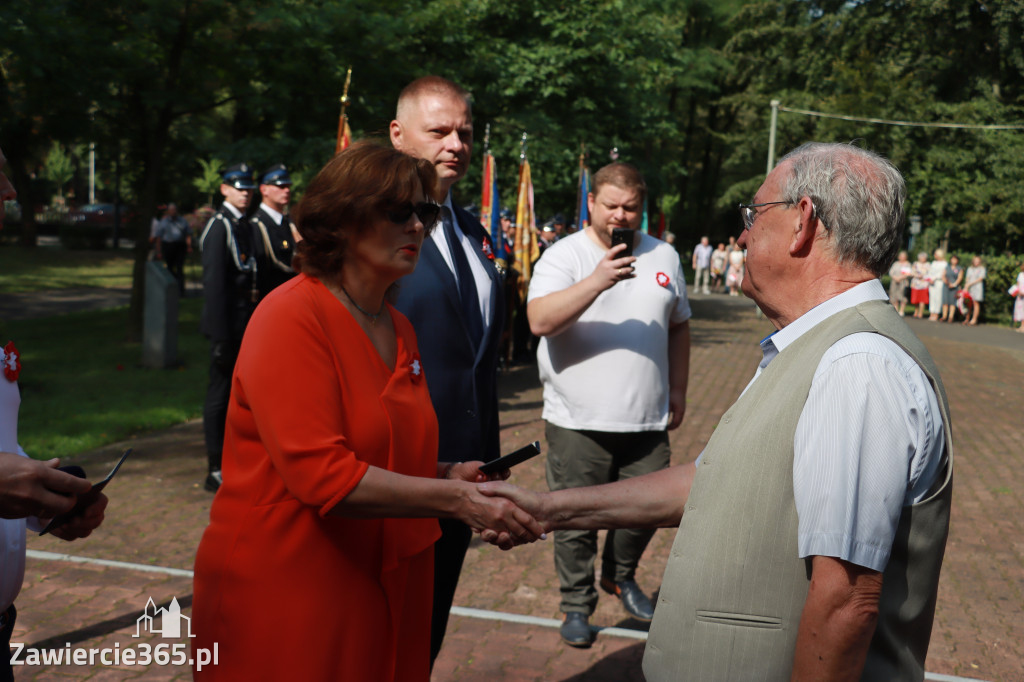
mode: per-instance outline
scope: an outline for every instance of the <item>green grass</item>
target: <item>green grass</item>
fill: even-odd
[[[88,287],[127,288],[131,286],[132,261],[133,255],[130,250],[74,251],[53,247],[24,248],[19,246],[5,245],[0,248],[0,294],[19,293],[43,290],[76,287]]]
[[[179,310],[178,358],[182,365],[174,369],[158,370],[141,367],[141,344],[126,341],[127,308],[77,313],[41,319],[5,322],[0,329],[1,344],[13,339],[22,355],[22,370],[19,382],[22,398],[19,422],[19,440],[23,448],[34,458],[66,457],[121,440],[132,435],[166,427],[200,416],[207,382],[208,343],[197,331],[201,299],[184,299]]]

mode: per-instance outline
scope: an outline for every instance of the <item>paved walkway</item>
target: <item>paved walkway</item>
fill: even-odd
[[[937,359],[950,396],[957,450],[956,486],[952,523],[927,669],[931,679],[1024,680],[1024,467],[1020,466],[1024,435],[1019,414],[1024,401],[1024,336],[1006,329],[961,327],[913,320],[912,324]],[[94,477],[109,470],[122,446],[136,450],[107,491],[111,498],[105,525],[91,538],[72,544],[33,535],[13,641],[38,649],[91,648],[134,649],[185,642],[148,633],[136,638],[137,621],[150,597],[159,608],[175,597],[188,615],[192,592],[189,574],[212,498],[200,488],[205,466],[200,422],[193,422],[79,456],[78,460]],[[603,595],[592,623],[602,629],[593,648],[583,651],[562,646],[558,637],[558,588],[548,541],[505,552],[475,541],[469,552],[445,646],[434,672],[433,681],[623,682],[642,679],[643,626],[625,616],[616,600]],[[684,426],[671,436],[674,463],[690,462],[704,445],[719,417],[738,395],[760,358],[756,342],[771,329],[746,300],[695,296],[689,405]],[[505,373],[501,380],[502,445],[504,452],[543,436],[540,390],[534,366]],[[187,666],[104,666],[31,665],[18,670],[17,680],[190,679]],[[658,530],[639,569],[638,580],[647,591],[657,591],[674,530]],[[543,460],[538,458],[515,469],[514,483],[544,489]]]

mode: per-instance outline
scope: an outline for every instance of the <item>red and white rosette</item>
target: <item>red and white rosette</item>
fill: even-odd
[[[0,365],[2,365],[4,374],[7,380],[11,382],[17,381],[21,371],[20,354],[12,341],[9,341],[0,352]]]
[[[483,237],[482,245],[481,249],[487,259],[491,261],[495,261],[495,255],[489,237],[485,234]]]

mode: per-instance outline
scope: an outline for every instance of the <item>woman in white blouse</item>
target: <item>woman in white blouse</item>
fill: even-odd
[[[929,320],[934,321],[938,320],[942,311],[945,287],[946,288],[944,277],[946,272],[947,264],[944,250],[940,249],[935,249],[933,256],[933,261],[931,262],[928,277],[930,282],[929,289]]]

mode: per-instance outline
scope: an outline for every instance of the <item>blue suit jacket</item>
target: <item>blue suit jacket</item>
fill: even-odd
[[[415,272],[399,280],[396,308],[411,320],[416,333],[426,381],[439,424],[438,460],[452,462],[494,459],[500,455],[497,389],[497,362],[504,315],[501,279],[494,265],[482,252],[485,233],[479,221],[456,205],[454,215],[460,228],[472,242],[490,277],[491,319],[479,347],[475,347],[469,337],[461,310],[455,277],[431,238],[425,239]]]

